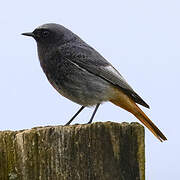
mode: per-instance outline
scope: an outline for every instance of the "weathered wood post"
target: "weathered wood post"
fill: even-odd
[[[98,123],[83,125],[61,126],[39,127],[28,130],[16,131],[0,131],[0,180],[145,180],[145,167],[144,144],[144,128],[137,123],[120,123],[122,124],[109,122],[103,123],[98,122]]]

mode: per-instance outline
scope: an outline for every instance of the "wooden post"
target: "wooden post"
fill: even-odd
[[[124,123],[99,122],[97,123],[83,125],[61,126],[38,127],[29,130],[13,131],[0,131],[0,180],[145,180],[145,165],[144,142],[144,128],[137,123],[130,123],[132,124]]]

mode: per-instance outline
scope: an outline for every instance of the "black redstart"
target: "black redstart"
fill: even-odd
[[[136,103],[148,108],[149,108],[148,104],[136,93],[117,70],[103,57],[99,53],[71,31],[59,24],[49,23],[38,27],[33,32],[27,33],[23,33],[22,35],[33,37],[37,42],[38,54],[41,66],[49,81],[54,88],[63,96],[81,105],[82,106],[66,125],[69,125],[78,114],[86,107],[96,105],[95,109],[88,123],[91,123],[96,112],[99,106],[102,102],[109,101],[133,114],[137,118],[161,141],[168,140],[157,127],[136,104]]]

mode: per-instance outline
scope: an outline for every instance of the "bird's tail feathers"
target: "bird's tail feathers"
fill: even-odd
[[[161,142],[167,140],[167,139],[164,135],[158,128],[147,116],[136,104],[136,103],[125,94],[122,92],[118,90],[119,92],[117,94],[115,99],[111,99],[110,101],[114,104],[130,112],[131,113],[138,119],[153,133]]]

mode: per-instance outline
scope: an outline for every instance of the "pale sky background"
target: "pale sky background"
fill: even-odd
[[[37,55],[36,44],[34,40],[20,35],[23,32],[31,31],[38,26],[45,23],[54,22],[61,24],[69,28],[97,50],[118,69],[128,82],[135,90],[150,106],[150,110],[142,108],[153,121],[163,132],[168,138],[168,142],[160,143],[146,128],[146,135],[145,139],[146,147],[146,178],[152,180],[159,180],[180,179],[180,168],[179,164],[180,158],[180,130],[180,120],[179,116],[180,108],[179,104],[180,100],[180,9],[180,1],[170,0],[125,0],[110,1],[100,0],[53,1],[36,0],[26,1],[21,0],[17,1],[1,1],[0,12],[0,20],[1,24],[0,33],[1,38],[0,69],[0,80],[1,84],[0,103],[0,107],[1,111],[0,115],[1,123],[0,130],[17,130],[35,127],[35,126],[58,125],[62,125],[66,123],[79,108],[80,106],[66,99],[58,94],[48,82],[40,67]],[[99,109],[95,117],[95,121],[113,121],[117,122],[128,121],[137,121],[134,116],[110,103],[104,103]],[[73,123],[84,123],[88,121],[93,109],[86,108]]]

